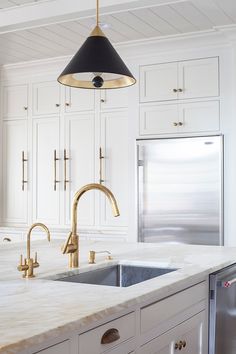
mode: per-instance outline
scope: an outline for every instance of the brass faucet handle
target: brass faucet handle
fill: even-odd
[[[24,259],[24,264],[23,261],[23,256],[21,253],[20,259],[20,263],[17,268],[19,272],[20,271],[24,271],[28,270],[29,267],[28,266],[26,263],[26,259]]]
[[[39,267],[39,265],[37,257],[37,252],[35,252],[35,259],[33,263],[33,267],[35,268]]]

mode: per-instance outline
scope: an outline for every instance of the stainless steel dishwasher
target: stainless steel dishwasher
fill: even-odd
[[[236,354],[236,263],[230,266],[225,268],[221,271],[214,273],[210,275],[210,299],[209,344],[209,354]]]

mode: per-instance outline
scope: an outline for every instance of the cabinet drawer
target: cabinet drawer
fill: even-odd
[[[47,348],[33,354],[70,354],[70,344],[68,340],[67,340],[63,342],[52,346],[48,348]]]
[[[180,292],[165,299],[152,304],[145,307],[141,309],[141,333],[149,331],[176,316],[182,313],[190,308],[194,305],[206,299],[207,293],[206,281]],[[173,326],[175,325],[173,321]]]
[[[131,313],[115,320],[107,323],[80,335],[79,338],[79,353],[84,354],[99,354],[104,352],[110,349],[131,338],[135,335],[135,313]],[[101,342],[103,337],[106,337],[106,343],[102,344]],[[113,329],[113,333],[110,332],[110,336],[108,331]],[[120,337],[116,339],[116,334]]]

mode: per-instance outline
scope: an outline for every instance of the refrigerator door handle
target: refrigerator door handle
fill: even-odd
[[[224,282],[220,282],[220,287],[225,288],[230,288],[231,286],[232,285],[236,283],[236,278],[232,278],[234,279],[223,281]]]

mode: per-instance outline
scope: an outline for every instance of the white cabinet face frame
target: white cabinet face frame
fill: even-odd
[[[27,140],[28,142],[27,121],[25,120],[17,120],[13,121],[4,121],[3,124],[3,186],[3,213],[2,217],[4,223],[26,225],[28,221],[28,202],[29,180],[29,173],[28,169],[29,157]],[[23,153],[26,161],[22,161]],[[25,182],[28,182],[23,184],[23,177]]]
[[[24,84],[20,85],[14,85],[4,86],[2,90],[3,90],[3,103],[2,101],[3,107],[3,119],[20,119],[27,118],[28,114],[28,86],[27,84]]]
[[[60,149],[60,132],[59,117],[49,117],[44,119],[45,118],[34,119],[33,124],[33,179],[34,183],[33,190],[33,217],[35,221],[42,222],[57,226],[60,224],[60,191],[62,187],[61,172],[60,166],[62,162],[62,155]]]
[[[43,115],[58,114],[60,113],[61,100],[60,96],[61,88],[60,84],[55,81],[47,81],[49,82],[33,83],[32,88],[33,92],[33,116]]]
[[[115,218],[112,214],[111,206],[108,200],[105,196],[101,195],[100,214],[101,212],[100,218],[101,226],[118,226],[127,227],[128,221],[128,163],[129,165],[128,156],[128,117],[126,111],[122,111],[118,112],[101,113],[101,146],[103,158],[101,162],[102,170],[102,179],[104,179],[104,185],[111,189],[117,201],[120,212],[120,216]]]
[[[66,113],[70,113],[84,111],[93,111],[95,107],[95,93],[93,89],[82,89],[65,87],[65,111]]]
[[[94,142],[94,113],[81,113],[79,114],[67,116],[65,120],[65,147],[67,160],[65,161],[63,156],[64,171],[63,182],[63,188],[66,194],[65,211],[66,219],[65,223],[70,225],[71,213],[71,207],[74,194],[84,185],[90,183],[94,183],[95,179],[94,156],[95,149]],[[78,214],[79,226],[94,226],[95,220],[95,195],[94,191],[89,191],[80,200],[78,208]],[[68,180],[67,184],[64,180]]]

